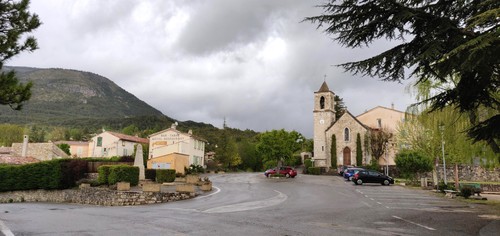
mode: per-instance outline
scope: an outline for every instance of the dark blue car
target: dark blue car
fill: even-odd
[[[352,180],[352,176],[356,173],[361,170],[364,170],[364,168],[352,167],[350,168],[348,168],[345,170],[343,175],[346,181],[350,181]]]

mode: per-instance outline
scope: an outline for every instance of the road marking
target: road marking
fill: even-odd
[[[372,206],[367,203],[363,201],[360,202],[367,206],[371,208]]]
[[[433,231],[436,230],[436,229],[420,224],[407,220],[397,216],[391,216],[394,218],[404,221],[408,223],[410,223],[417,226]]]
[[[377,202],[377,204],[382,205],[382,203],[381,202]]]
[[[202,211],[205,213],[223,213],[243,211],[251,210],[268,207],[280,204],[286,200],[288,196],[276,190],[273,190],[279,194],[272,198],[256,201],[250,202],[246,202],[218,207],[213,208]]]
[[[370,200],[375,201],[375,199],[374,198],[370,198]]]
[[[6,236],[14,236],[14,235],[10,230],[3,222],[3,221],[0,220],[0,231]]]
[[[208,197],[216,194],[220,192],[221,190],[221,189],[215,186],[212,187],[216,189],[216,190],[215,192],[207,195],[195,198],[196,199],[200,199]]]

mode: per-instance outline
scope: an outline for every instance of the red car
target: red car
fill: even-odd
[[[290,177],[293,178],[297,175],[297,171],[291,167],[287,166],[282,166],[284,167],[280,167],[279,175],[280,174],[281,174],[288,178]],[[269,177],[271,175],[276,174],[276,169],[270,169],[266,171],[265,171],[264,175],[267,177]]]

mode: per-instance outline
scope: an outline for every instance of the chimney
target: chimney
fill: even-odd
[[[29,137],[28,135],[24,135],[23,138],[22,154],[21,156],[24,157],[26,157],[28,145]]]

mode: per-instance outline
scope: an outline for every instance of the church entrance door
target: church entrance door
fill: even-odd
[[[351,151],[349,147],[345,147],[343,150],[343,164],[346,165],[351,165]]]

